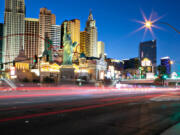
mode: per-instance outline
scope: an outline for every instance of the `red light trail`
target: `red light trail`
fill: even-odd
[[[90,109],[94,109],[98,108],[105,107],[109,106],[123,103],[127,103],[137,101],[141,99],[153,98],[154,97],[159,96],[157,95],[147,95],[149,96],[144,96],[136,97],[136,99],[131,99],[131,97],[129,101],[125,101],[123,100],[114,102],[99,104],[95,105],[91,105],[80,107],[68,109],[61,110],[49,112],[41,113],[34,114],[21,116],[12,117],[0,119],[0,122],[5,122],[18,120],[27,119],[38,117],[53,115],[59,114],[72,112],[85,110]],[[117,100],[119,100],[118,98]]]

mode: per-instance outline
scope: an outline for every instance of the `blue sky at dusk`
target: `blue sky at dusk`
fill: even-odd
[[[153,18],[159,17],[165,15],[161,20],[162,21],[167,22],[180,30],[180,0],[25,0],[26,8],[26,17],[38,18],[40,8],[45,7],[52,11],[56,16],[56,23],[60,24],[66,19],[72,19],[77,18],[81,20],[81,30],[84,30],[86,21],[88,17],[90,8],[92,9],[94,17],[96,21],[97,26],[98,30],[98,40],[105,42],[106,48],[106,52],[110,58],[122,59],[136,57],[138,56],[138,51],[139,43],[142,41],[157,39],[158,53],[158,62],[160,57],[166,56],[170,56],[172,59],[180,62],[180,57],[179,53],[180,49],[180,34],[178,34],[168,27],[163,25],[157,25],[165,30],[153,29],[155,35],[154,39],[148,31],[144,39],[143,38],[144,29],[136,33],[130,34],[137,29],[142,26],[142,25],[132,20],[143,20],[140,10],[141,8],[145,13],[148,18],[150,14],[154,10]],[[1,4],[0,13],[0,22],[3,22],[4,2],[6,0],[0,0],[0,6]]]

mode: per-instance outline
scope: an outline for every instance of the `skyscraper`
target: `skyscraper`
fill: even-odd
[[[25,33],[26,35],[24,39],[25,39],[24,44],[24,48],[26,57],[31,58],[35,56],[36,55],[38,55],[38,49],[39,39],[40,41],[39,36],[39,19],[29,18],[25,18]]]
[[[89,56],[87,57],[97,57],[97,33],[96,22],[93,18],[93,16],[91,10],[88,18],[88,19],[86,23],[86,27],[85,29],[89,34],[89,51],[88,49],[89,53],[88,51]]]
[[[55,25],[56,21],[56,19],[55,15],[51,13],[51,11],[45,8],[41,8],[40,10],[39,19],[39,33],[40,37],[44,38],[40,40],[39,39],[39,44],[38,55],[41,56],[42,56],[43,53],[45,48],[44,49],[45,43],[45,37],[49,37],[47,38],[51,39],[51,25]]]
[[[0,63],[2,63],[2,54],[3,40],[3,29],[4,31],[3,25],[4,24],[0,23]]]
[[[67,26],[67,32],[71,34],[72,43],[73,42],[77,42],[79,45],[80,41],[80,20],[78,19],[75,19],[68,21]]]
[[[165,57],[161,58],[161,65],[165,67],[166,69],[166,75],[170,76],[171,72],[171,62],[170,57]]]
[[[140,43],[139,50],[139,56],[141,61],[145,58],[149,58],[147,59],[151,60],[153,68],[154,67],[156,67],[157,61],[157,53],[156,40],[151,40],[153,41],[142,42]]]
[[[86,54],[84,55],[89,56],[89,53],[88,55],[89,51],[88,52],[89,48],[89,33],[86,31],[82,31],[84,32],[80,32],[80,52]]]
[[[51,36],[51,40],[53,45],[54,50],[58,51],[60,49],[61,43],[61,25],[52,25],[51,28],[51,33],[50,31]]]
[[[98,41],[97,44],[97,52],[99,59],[100,57],[104,58],[104,49],[105,47],[104,42],[100,41]]]
[[[5,31],[4,36],[8,36],[8,37],[4,39],[3,50],[3,61],[6,62],[13,61],[19,54],[20,50],[24,48],[24,36],[21,34],[24,34],[24,30],[25,26],[24,20],[25,14],[25,5],[24,0],[5,0],[5,8],[4,23],[6,27],[5,26]],[[17,35],[14,35],[15,34]]]

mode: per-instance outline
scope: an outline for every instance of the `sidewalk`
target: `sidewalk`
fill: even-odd
[[[180,135],[180,123],[179,123],[174,126],[168,129],[163,133],[160,135]]]

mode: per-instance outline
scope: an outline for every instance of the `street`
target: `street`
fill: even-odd
[[[66,135],[117,135],[158,135],[162,133],[167,129],[180,122],[180,94],[179,89],[172,88],[171,90],[164,88],[160,90],[155,88],[151,91],[147,88],[143,91],[136,88],[113,89],[109,88],[99,89],[88,88],[88,90],[84,88],[71,88],[68,90],[64,88],[60,90],[58,88],[53,90],[40,90],[4,92],[0,92],[0,135],[57,135],[61,134]]]

